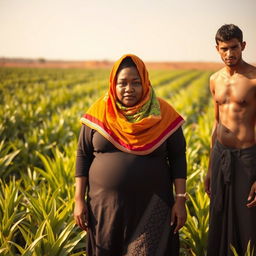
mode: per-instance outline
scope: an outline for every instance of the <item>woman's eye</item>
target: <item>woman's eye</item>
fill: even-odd
[[[126,86],[126,82],[118,82],[117,84],[120,86]]]
[[[117,86],[122,87],[124,87],[128,85],[129,83],[125,81],[119,81],[121,82],[117,82]],[[130,85],[134,87],[141,86],[141,82],[139,81],[133,81],[135,82],[131,82]]]
[[[137,81],[132,84],[135,86],[140,86],[141,84],[141,82],[139,81]]]

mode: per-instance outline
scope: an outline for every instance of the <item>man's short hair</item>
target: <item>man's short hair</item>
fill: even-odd
[[[233,24],[226,24],[222,26],[218,29],[218,30],[215,37],[216,44],[218,45],[218,41],[222,42],[226,41],[230,41],[230,40],[235,38],[239,40],[239,42],[243,43],[243,34],[240,28],[237,26]]]

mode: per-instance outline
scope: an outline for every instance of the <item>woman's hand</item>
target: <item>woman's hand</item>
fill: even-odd
[[[248,204],[246,205],[248,208],[255,207],[256,205],[256,180],[251,187],[251,188],[247,201],[248,199]]]
[[[205,177],[204,181],[204,185],[205,191],[208,195],[210,198],[211,193],[210,184],[210,172],[209,170]]]
[[[84,199],[80,199],[75,201],[74,216],[75,221],[78,226],[82,229],[86,231],[87,231],[88,216],[88,212],[85,200]]]
[[[186,221],[187,217],[187,215],[185,205],[186,198],[181,197],[177,197],[173,207],[172,209],[171,218],[171,226],[175,224],[176,222],[176,225],[174,229],[174,233],[178,232],[179,229],[183,227]]]
[[[88,216],[88,211],[85,200],[85,195],[88,179],[87,177],[76,177],[76,182],[75,199],[74,218],[77,225],[82,229],[86,231],[87,230]]]

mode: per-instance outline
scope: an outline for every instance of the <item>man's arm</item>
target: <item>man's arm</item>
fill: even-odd
[[[256,143],[256,121],[255,123],[254,130],[255,138],[254,136],[255,140],[255,145]],[[255,111],[256,111],[256,110],[255,109]]]
[[[214,116],[215,114],[213,129],[212,128],[211,140],[209,156],[208,171],[206,175],[204,183],[205,187],[205,192],[210,196],[211,191],[210,190],[211,169],[212,150],[213,147],[217,138],[217,128],[219,121],[219,108],[217,102],[216,104],[215,95],[215,89],[214,78],[215,77],[211,76],[210,81],[210,88],[214,103]]]
[[[246,204],[248,208],[255,207],[256,205],[256,181],[252,184],[247,201],[247,204]],[[255,123],[254,129],[255,133],[255,144],[256,142],[256,121]]]

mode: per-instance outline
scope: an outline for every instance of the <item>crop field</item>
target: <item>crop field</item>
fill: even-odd
[[[80,126],[80,117],[94,101],[106,91],[110,69],[48,69],[0,68],[0,255],[7,256],[17,255],[46,256],[85,255],[85,245],[86,233],[76,227],[73,220],[74,192],[74,180],[76,148]],[[188,218],[185,227],[180,231],[181,249],[181,255],[204,256],[206,247],[209,215],[208,211],[209,199],[203,188],[203,178],[207,170],[211,129],[214,117],[213,106],[208,85],[209,77],[212,71],[186,70],[150,70],[150,79],[157,95],[166,99],[185,118],[186,122],[183,127],[187,143],[187,157],[188,167],[187,190],[189,194],[187,205]]]

